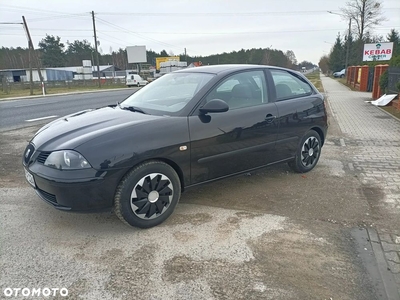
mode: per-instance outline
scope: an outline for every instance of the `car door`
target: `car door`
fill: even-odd
[[[205,181],[210,180],[262,166],[274,161],[274,151],[278,130],[276,119],[277,109],[275,103],[269,101],[271,97],[267,88],[264,70],[259,70],[235,73],[221,80],[203,99],[202,104],[214,99],[223,99],[229,106],[229,111],[221,113],[210,113],[203,115],[197,111],[189,117],[189,125],[191,144],[191,183],[194,184]]]
[[[321,119],[324,115],[323,99],[321,95],[315,92],[308,82],[299,75],[285,70],[277,69],[271,69],[270,74],[273,84],[273,92],[278,111],[279,133],[276,146],[279,160],[294,157],[299,141],[310,128],[319,125],[318,119]]]

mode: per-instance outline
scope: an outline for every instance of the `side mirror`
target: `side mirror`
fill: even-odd
[[[228,104],[224,101],[220,99],[213,99],[205,104],[204,106],[199,109],[200,113],[204,114],[211,113],[218,113],[225,112],[229,110],[229,108]]]

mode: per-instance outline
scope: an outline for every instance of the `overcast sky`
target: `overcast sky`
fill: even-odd
[[[243,49],[270,47],[284,51],[293,50],[299,62],[305,60],[317,63],[322,55],[329,53],[338,32],[345,34],[349,23],[338,15],[328,14],[328,10],[340,13],[340,8],[346,5],[347,0],[204,0],[200,1],[168,0],[114,0],[22,0],[16,1],[0,0],[0,22],[21,22],[24,14],[36,49],[40,40],[47,34],[61,37],[62,42],[87,39],[93,44],[93,28],[90,12],[95,11],[97,32],[102,53],[106,54],[113,50],[134,45],[144,45],[149,49],[159,52],[164,49],[175,54],[183,53],[186,47],[188,55],[207,55]],[[374,33],[386,36],[392,27],[400,32],[400,0],[383,0],[383,13],[387,20],[376,28]],[[0,47],[27,47],[27,40],[22,25],[0,24]]]

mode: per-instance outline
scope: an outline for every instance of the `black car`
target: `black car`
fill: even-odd
[[[167,74],[141,89],[119,104],[80,112],[55,120],[39,130],[28,145],[23,155],[23,163],[27,180],[42,199],[61,210],[87,212],[114,208],[118,217],[127,224],[144,228],[158,225],[171,215],[184,189],[193,186],[256,169],[276,163],[285,162],[296,172],[306,172],[312,170],[318,162],[327,132],[327,117],[324,98],[302,74],[288,69],[256,65],[218,65],[187,69]]]

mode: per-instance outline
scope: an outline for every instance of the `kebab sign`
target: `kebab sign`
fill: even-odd
[[[389,42],[385,43],[364,44],[363,59],[363,61],[386,61],[391,59],[393,51],[393,42]]]

